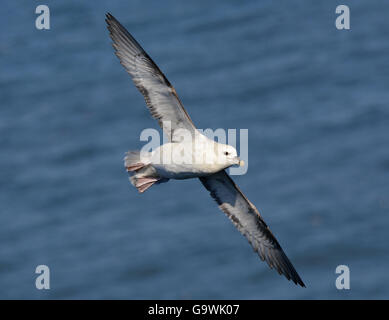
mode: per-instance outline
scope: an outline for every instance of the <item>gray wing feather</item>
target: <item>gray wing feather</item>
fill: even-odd
[[[142,94],[153,117],[158,120],[159,124],[165,131],[171,141],[175,130],[182,128],[188,130],[193,134],[196,129],[194,125],[179,99],[175,90],[163,73],[139,44],[131,35],[109,12],[106,16],[106,21],[107,25],[115,52],[121,63],[126,70],[130,75],[135,85]],[[164,121],[170,121],[171,130],[163,126]]]
[[[254,205],[247,199],[227,173],[224,170],[209,176],[199,178],[205,187],[218,204],[220,209],[226,214],[241,233],[246,237],[253,248],[259,255],[261,259],[266,261],[270,268],[275,268],[279,274],[283,274],[288,280],[292,280],[294,283],[306,287],[274,236],[262,218]]]

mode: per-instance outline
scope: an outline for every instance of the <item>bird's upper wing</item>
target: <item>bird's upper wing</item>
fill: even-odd
[[[149,56],[132,36],[109,12],[106,16],[106,21],[115,52],[121,63],[126,70],[130,75],[136,86],[144,97],[147,105],[153,117],[157,119],[160,125],[171,141],[175,130],[180,129],[187,129],[192,135],[196,129],[194,125],[178,97],[174,88],[158,67]],[[167,126],[163,127],[163,122],[170,122]]]
[[[276,239],[262,218],[254,205],[247,199],[227,173],[223,170],[212,175],[200,178],[200,180],[218,204],[220,209],[229,217],[232,222],[238,229],[248,240],[254,249],[259,255],[261,259],[266,261],[271,268],[275,268],[279,274],[284,274],[287,279],[292,280],[294,283],[306,287]]]

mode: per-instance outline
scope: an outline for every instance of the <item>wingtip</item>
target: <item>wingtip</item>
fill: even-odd
[[[110,12],[106,12],[105,17],[106,17],[105,20],[108,25],[109,25],[114,21],[116,21],[116,19]]]
[[[297,273],[297,277],[295,277],[292,279],[293,281],[296,285],[300,285],[302,288],[306,288],[306,286],[302,280]]]
[[[302,280],[300,278],[300,281],[297,281],[296,285],[300,285],[302,288],[306,288],[306,286]]]
[[[280,246],[279,247],[280,251],[281,249],[280,255],[280,259],[277,259],[277,256],[273,254],[273,259],[274,259],[273,263],[275,263],[278,267],[277,269],[279,273],[285,275],[286,279],[292,281],[295,285],[299,285],[302,287],[306,287],[304,283],[296,270]],[[273,261],[269,259],[268,263]]]
[[[109,26],[111,19],[112,16],[111,15],[108,11],[105,15],[105,21],[108,26]]]
[[[295,285],[299,286],[298,285],[304,288],[306,287],[304,283],[301,278],[297,272],[294,268],[292,264],[291,265],[291,269],[289,273],[285,272],[284,275],[287,279],[292,281]]]

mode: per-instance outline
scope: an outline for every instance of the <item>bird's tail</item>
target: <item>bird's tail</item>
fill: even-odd
[[[161,179],[154,168],[151,164],[151,158],[152,154],[149,152],[132,151],[128,151],[124,159],[125,166],[130,175],[129,181],[137,188],[140,193],[142,193],[152,186],[153,184],[168,181],[165,179]]]
[[[133,172],[139,170],[143,168],[151,163],[151,153],[147,152],[133,151],[127,151],[124,159],[125,165],[125,166],[128,172]]]

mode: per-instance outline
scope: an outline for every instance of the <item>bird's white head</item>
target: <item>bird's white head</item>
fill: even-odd
[[[237,150],[232,146],[224,144],[218,144],[218,157],[219,161],[225,165],[226,165],[225,168],[234,165],[244,166],[244,161],[239,158],[237,154]]]

